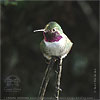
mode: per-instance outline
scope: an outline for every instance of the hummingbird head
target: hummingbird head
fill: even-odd
[[[33,32],[42,31],[43,31],[43,33],[45,41],[49,42],[53,42],[58,41],[62,38],[62,35],[60,35],[64,32],[63,31],[58,23],[54,22],[49,22],[45,27],[44,29],[36,30]]]

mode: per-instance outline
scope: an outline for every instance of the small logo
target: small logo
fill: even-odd
[[[6,93],[7,92],[19,92],[21,90],[20,85],[21,81],[18,76],[14,75],[10,75],[6,77],[4,81],[5,85],[4,89]]]

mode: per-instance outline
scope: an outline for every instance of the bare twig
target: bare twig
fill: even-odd
[[[44,99],[45,91],[46,93],[46,88],[48,84],[50,77],[50,73],[55,62],[56,58],[54,57],[52,57],[49,64],[48,65],[46,69],[45,74],[43,78],[41,86],[39,92],[39,98],[37,99],[42,100]]]
[[[62,69],[62,58],[60,58],[58,66],[58,70],[57,75],[58,73],[57,77],[56,90],[56,100],[59,100],[59,95],[61,90],[62,91],[60,88],[60,82]]]

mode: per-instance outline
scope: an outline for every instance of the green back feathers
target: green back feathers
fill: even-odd
[[[63,31],[58,23],[51,21],[53,22],[49,22],[45,27],[45,30],[53,30],[51,29],[55,28],[59,31],[61,32],[59,33],[63,33]]]

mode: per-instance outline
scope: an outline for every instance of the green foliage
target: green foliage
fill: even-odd
[[[24,0],[19,1],[21,0],[1,0],[0,3],[5,5],[6,6],[10,5],[15,6],[17,6],[19,2],[23,2]]]
[[[1,1],[1,4],[4,4],[5,6],[10,5],[15,5],[13,6],[17,5],[18,1],[17,3],[17,0],[5,0]]]

